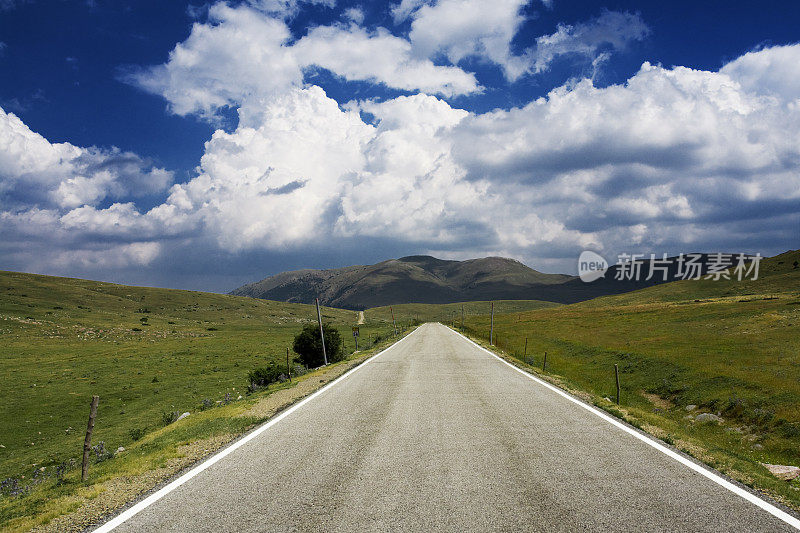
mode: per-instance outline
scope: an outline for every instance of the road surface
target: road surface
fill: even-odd
[[[509,366],[440,324],[426,324],[391,348],[292,411],[264,431],[164,495],[117,526],[116,532],[181,531],[204,532],[311,531],[322,530],[355,531],[790,531],[795,529],[766,511]]]

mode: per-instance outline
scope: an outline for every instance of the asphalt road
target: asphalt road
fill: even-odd
[[[289,414],[262,433],[122,523],[115,532],[182,531],[190,532],[351,530],[410,531],[789,531],[794,529],[772,515],[487,354],[442,325],[428,324]]]

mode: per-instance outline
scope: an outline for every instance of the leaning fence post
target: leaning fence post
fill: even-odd
[[[99,396],[95,395],[92,398],[90,406],[90,413],[85,440],[83,449],[82,472],[82,481],[86,481],[88,478],[89,458],[91,450],[91,442],[95,419],[96,417],[99,400]]]
[[[614,364],[615,377],[616,383],[616,404],[619,405],[620,403],[620,383],[619,378],[618,365]]]

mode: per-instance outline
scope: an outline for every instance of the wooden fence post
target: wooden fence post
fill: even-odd
[[[547,353],[545,350],[544,355],[542,369],[544,371],[546,371],[547,357]]]
[[[286,357],[287,373],[289,382],[291,383],[291,370],[289,362],[289,348],[287,345],[286,352]]]
[[[616,383],[616,404],[619,405],[620,403],[620,383],[619,378],[618,365],[614,364],[615,377]]]
[[[527,351],[528,339],[526,336],[525,340],[525,344],[524,351],[523,360],[527,365]]]
[[[493,323],[494,321],[494,304],[492,301],[491,306],[491,312],[490,333],[490,346],[494,345]]]
[[[95,395],[92,398],[90,406],[90,413],[85,440],[83,449],[82,472],[82,481],[86,481],[88,478],[89,458],[91,450],[91,444],[92,436],[99,400],[99,396]]]

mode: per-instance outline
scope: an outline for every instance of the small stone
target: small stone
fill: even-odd
[[[121,453],[125,451],[125,448],[121,446],[117,448],[116,452],[117,454]]]
[[[179,421],[190,416],[191,413],[189,412],[184,412],[178,417],[176,421]]]
[[[717,415],[710,413],[701,413],[694,419],[700,423],[719,423],[723,422],[723,419]]]
[[[237,400],[241,400],[243,397],[244,396],[240,395],[237,397]]]
[[[687,411],[692,411],[696,409],[698,407],[694,404],[690,404],[685,407],[686,412]]]
[[[763,449],[763,445],[757,443],[752,446],[753,449],[759,450]]]
[[[610,398],[606,397],[603,398],[603,399],[608,402],[611,402]]]
[[[764,463],[760,463],[766,468],[776,477],[786,481],[790,481],[800,476],[800,467],[787,465],[777,465]]]

